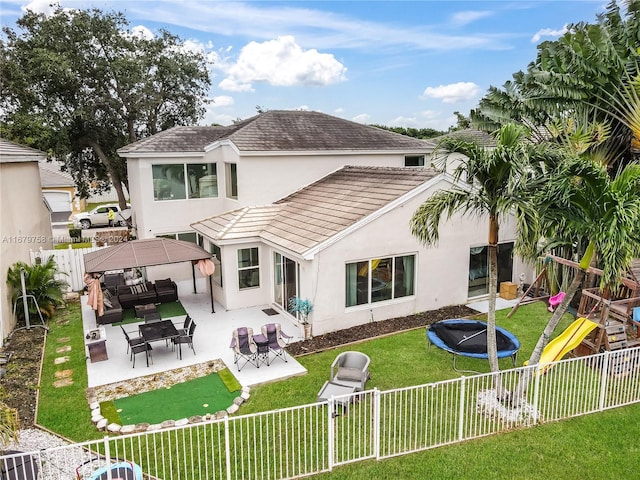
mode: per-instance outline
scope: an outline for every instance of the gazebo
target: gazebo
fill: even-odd
[[[85,273],[90,275],[101,274],[107,271],[188,262],[192,262],[193,287],[196,292],[195,266],[198,266],[203,275],[208,276],[210,286],[212,313],[214,313],[214,302],[211,278],[215,268],[211,258],[211,254],[201,247],[191,242],[165,238],[154,238],[150,239],[133,240],[92,252],[84,255]]]

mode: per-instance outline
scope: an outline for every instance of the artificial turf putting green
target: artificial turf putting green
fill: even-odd
[[[115,400],[114,404],[123,425],[128,424],[146,423],[155,424],[168,420],[175,420],[224,410],[230,406],[237,394],[229,391],[227,387],[218,374],[214,373],[206,376],[180,383],[169,387]]]

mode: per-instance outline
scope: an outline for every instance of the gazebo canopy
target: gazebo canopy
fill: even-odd
[[[147,239],[130,241],[93,252],[84,255],[85,273],[101,273],[106,271],[168,264],[207,259],[211,259],[211,254],[201,247],[190,242],[164,238]]]

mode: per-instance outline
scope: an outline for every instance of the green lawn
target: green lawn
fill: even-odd
[[[640,411],[640,404],[606,412],[538,426],[533,428],[471,441],[378,462],[368,461],[338,468],[325,476],[339,478],[367,478],[373,475],[383,478],[526,478],[628,478],[628,472],[636,471],[640,423],[635,420]],[[434,347],[428,350],[424,327],[416,330],[297,358],[309,370],[306,375],[253,388],[250,400],[241,407],[240,414],[265,411],[314,402],[319,388],[328,377],[331,362],[339,352],[350,349],[362,351],[372,357],[370,386],[383,390],[435,382],[460,376],[452,367],[451,355]],[[103,434],[92,426],[85,397],[86,379],[79,305],[75,304],[58,314],[58,319],[65,318],[70,321],[64,325],[52,324],[45,350],[38,419],[39,423],[76,441],[101,438]],[[498,324],[515,334],[522,344],[518,365],[527,359],[549,314],[543,302],[521,307],[511,319],[505,319],[508,310],[498,312]],[[55,349],[63,337],[70,337],[72,347],[69,363],[54,366]],[[72,367],[74,371],[74,385],[54,389],[52,382],[55,372]],[[461,357],[457,367],[488,372],[488,361]],[[557,329],[557,335],[572,322],[572,317],[567,315]],[[501,363],[502,368],[510,368],[510,359],[503,359]]]

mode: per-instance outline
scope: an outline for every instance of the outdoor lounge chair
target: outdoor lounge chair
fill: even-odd
[[[356,391],[361,391],[365,389],[365,384],[370,377],[369,370],[370,359],[366,354],[355,351],[347,351],[338,355],[331,366],[330,383],[339,385],[355,387]]]
[[[258,368],[257,354],[258,350],[254,340],[253,339],[253,328],[241,327],[233,331],[233,337],[230,346],[234,352],[234,362],[237,366],[239,372],[248,363],[250,363]],[[241,367],[240,362],[242,359],[244,362]]]
[[[189,325],[188,330],[186,334],[181,333],[178,337],[172,339],[174,346],[178,344],[179,358],[182,359],[181,346],[183,344],[187,344],[192,350],[195,356],[196,353],[193,344],[193,336],[196,326],[195,322],[191,321]]]
[[[292,337],[283,332],[279,323],[272,323],[261,326],[261,333],[268,339],[268,343],[269,351],[274,353],[274,358],[280,358],[287,362],[286,356],[286,352],[284,349]]]

